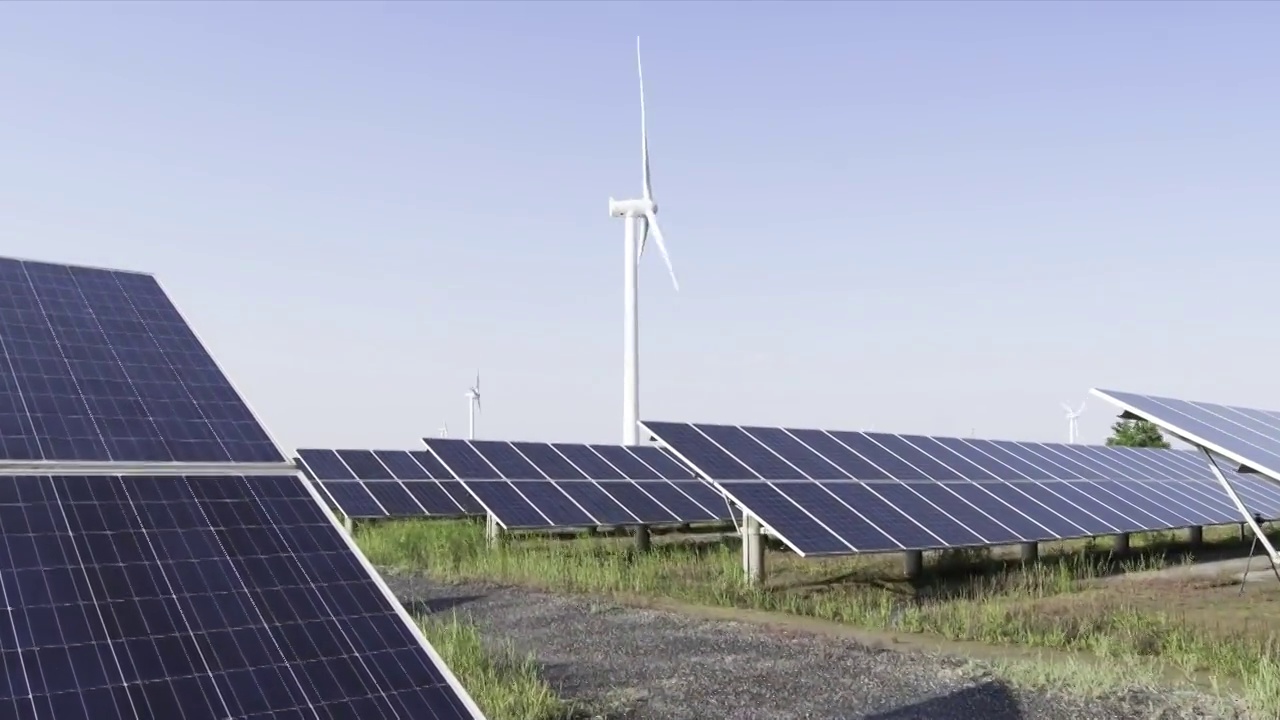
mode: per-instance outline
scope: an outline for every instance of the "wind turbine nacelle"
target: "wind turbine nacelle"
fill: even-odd
[[[646,215],[646,212],[657,212],[657,204],[649,200],[642,199],[626,200],[619,201],[609,197],[609,210],[610,216],[615,217],[635,216],[642,217]]]

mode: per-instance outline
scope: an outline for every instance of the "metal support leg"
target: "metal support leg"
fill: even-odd
[[[1224,475],[1208,450],[1201,448],[1213,473],[1223,487],[1254,533],[1257,540],[1264,548],[1274,569],[1280,561],[1280,556],[1260,527],[1254,516],[1244,504],[1230,483]],[[1280,570],[1276,571],[1280,574]]]
[[[345,517],[343,522],[344,528],[349,535],[353,535],[354,531],[354,521],[350,516]]]
[[[1034,542],[1027,542],[1019,544],[1020,552],[1020,559],[1025,564],[1035,563],[1038,558],[1038,543]]]
[[[635,547],[637,552],[645,553],[649,551],[651,547],[651,541],[650,530],[647,525],[639,525],[634,529]]]
[[[491,514],[486,514],[486,527],[485,531],[486,543],[489,548],[494,548],[498,543],[500,536],[501,528],[497,521],[495,516]]]
[[[1199,526],[1194,526],[1189,529],[1188,544],[1193,549],[1199,549],[1203,543],[1203,527]],[[1244,532],[1244,526],[1242,523],[1242,539]]]
[[[1130,535],[1127,533],[1120,533],[1113,537],[1112,555],[1127,555],[1130,551]]]
[[[919,550],[909,550],[904,552],[904,577],[909,580],[914,580],[920,577],[923,573],[923,553]]]
[[[758,520],[752,516],[745,515],[742,531],[743,568],[746,582],[750,585],[760,586],[765,580],[765,560],[764,549]]]

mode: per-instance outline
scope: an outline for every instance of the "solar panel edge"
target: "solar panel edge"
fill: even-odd
[[[1243,466],[1252,467],[1260,473],[1267,475],[1274,481],[1280,482],[1280,467],[1274,468],[1247,458],[1240,453],[1226,448],[1214,442],[1208,440],[1192,432],[1176,427],[1171,423],[1116,396],[1121,395],[1139,395],[1134,393],[1096,388],[1091,388],[1089,392],[1133,415],[1149,421],[1178,438],[1202,449],[1208,449]],[[1152,395],[1142,395],[1157,402],[1178,399]],[[1178,411],[1170,408],[1171,413],[1182,414]],[[1192,451],[1203,456],[1203,451]],[[1181,401],[1189,403],[1194,401]]]
[[[412,635],[418,642],[465,706],[473,720],[488,720],[473,698],[425,635],[422,630],[378,571],[356,544],[353,538],[343,529],[336,516],[319,495],[316,488],[299,476],[307,490],[348,549],[355,556],[361,567],[390,604],[399,618],[408,626]]]
[[[174,298],[167,290],[158,277],[151,275],[152,279],[156,284],[161,293],[168,301],[179,318],[192,334],[196,341],[204,351],[209,360],[248,412],[251,418],[265,434],[275,452],[282,462],[288,462],[288,455],[283,451],[283,447],[243,392],[219,361],[194,325],[190,321]]]

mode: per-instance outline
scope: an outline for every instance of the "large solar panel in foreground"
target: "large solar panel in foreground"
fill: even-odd
[[[1195,455],[1187,452],[831,431],[651,422],[642,425],[689,465],[713,480],[726,494],[801,555],[824,555],[992,545],[1238,522],[1238,515],[1230,500]],[[1280,489],[1244,475],[1235,476],[1237,490],[1252,509],[1272,518],[1280,509]]]
[[[647,446],[636,447],[558,443],[511,442],[428,438],[423,440],[442,465],[458,478],[500,525],[508,529],[541,529],[625,525],[654,525],[728,521],[732,516],[725,498],[662,448]]]
[[[0,689],[0,715],[19,719],[98,720],[181,717],[185,720],[343,718],[473,718],[482,716],[442,663],[409,624],[407,616],[298,476],[168,476],[0,476],[0,583],[5,607],[0,629],[0,659],[5,671]]]
[[[1173,435],[1227,457],[1243,466],[1264,473],[1280,483],[1280,412],[1222,405],[1214,403],[1189,401],[1164,397],[1098,389],[1092,389],[1092,393],[1111,402],[1132,415],[1150,421]]]
[[[286,460],[156,281],[151,275],[0,258],[0,464],[79,462],[282,463]]]
[[[301,467],[320,487],[336,508],[349,518],[422,517],[454,517],[484,514],[484,509],[466,489],[427,451],[331,449],[300,449],[298,461]]]

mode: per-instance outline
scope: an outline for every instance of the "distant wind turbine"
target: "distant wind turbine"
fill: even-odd
[[[1061,406],[1065,411],[1068,422],[1068,442],[1072,444],[1076,443],[1078,438],[1078,417],[1084,413],[1086,403],[1082,402],[1078,409],[1073,410],[1068,403],[1063,402]]]
[[[449,438],[448,431],[448,427],[446,422],[439,430],[439,437],[444,438]]]
[[[475,383],[464,395],[468,400],[468,410],[469,428],[468,439],[475,439],[475,416],[481,410],[480,381],[479,373],[477,372]]]

